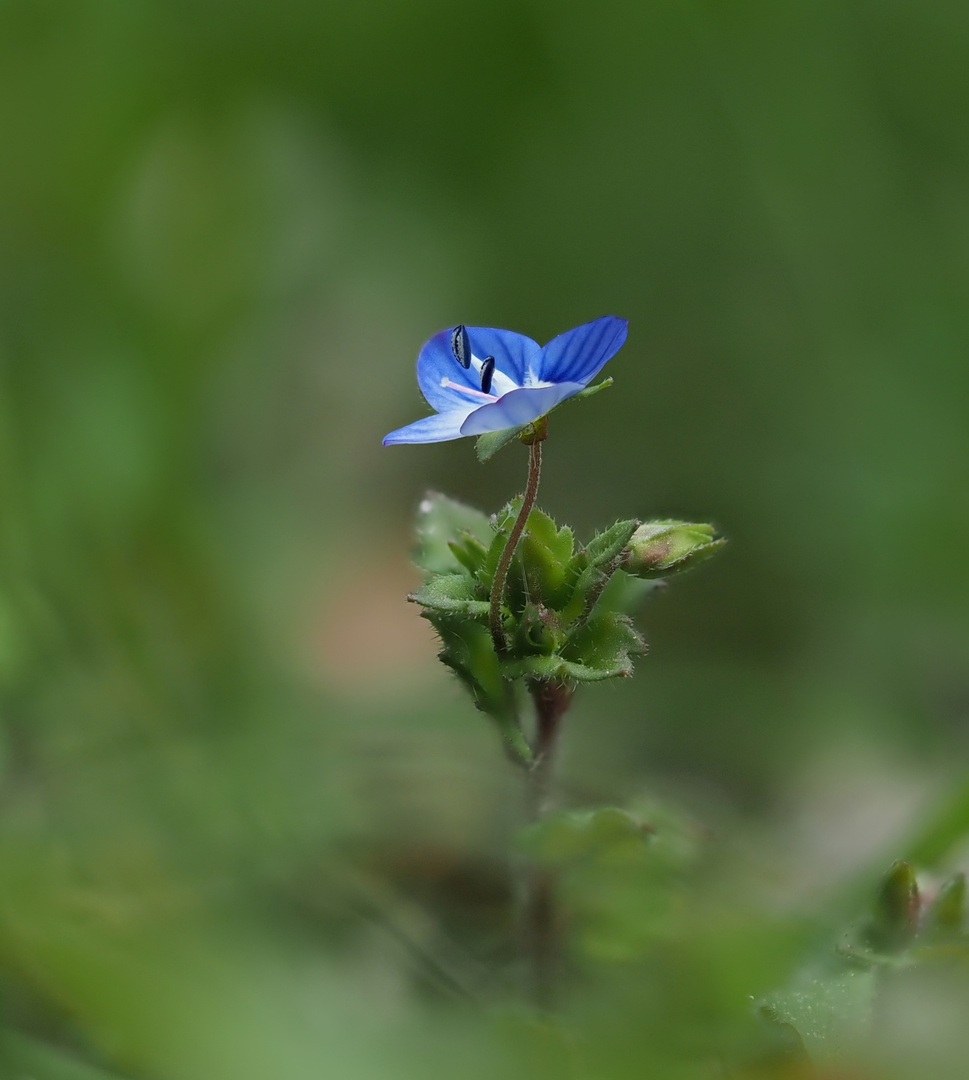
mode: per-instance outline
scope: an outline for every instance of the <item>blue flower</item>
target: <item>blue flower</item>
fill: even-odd
[[[612,316],[604,316],[561,334],[542,347],[527,336],[503,329],[460,326],[437,333],[422,347],[417,362],[417,376],[421,393],[436,412],[388,434],[382,444],[438,442],[522,426],[542,417],[560,403],[582,390],[626,341],[627,320]]]

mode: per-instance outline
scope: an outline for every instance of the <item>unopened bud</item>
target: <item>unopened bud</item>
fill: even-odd
[[[899,952],[910,944],[916,933],[918,926],[920,906],[920,895],[914,872],[909,864],[903,861],[896,861],[882,881],[875,898],[873,916],[867,931],[868,942],[876,951],[886,953]]]
[[[643,523],[637,528],[630,538],[623,559],[623,568],[632,574],[645,578],[666,577],[695,565],[707,558],[727,542],[723,539],[716,539],[713,525],[668,520]]]

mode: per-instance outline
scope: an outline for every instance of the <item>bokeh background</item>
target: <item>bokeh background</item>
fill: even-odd
[[[710,949],[605,976],[575,1007],[605,1076],[699,1076],[674,1063],[736,1017],[735,997],[766,992],[804,941],[792,912],[829,911],[894,857],[918,849],[928,865],[958,864],[969,725],[969,14],[958,0],[614,0],[316,1],[13,0],[0,6],[0,1059],[9,1077],[354,1077],[562,1075],[562,1046],[511,1012],[482,1016],[457,1003],[467,988],[498,1002],[512,980],[514,877],[507,852],[519,818],[517,784],[492,732],[435,661],[433,635],[404,598],[418,580],[408,561],[412,510],[429,487],[494,510],[523,484],[526,455],[514,446],[481,467],[471,442],[382,449],[381,435],[424,414],[412,367],[421,342],[456,321],[513,328],[542,340],[603,313],[630,319],[629,342],[608,367],[616,388],[554,417],[540,503],[585,536],[623,516],[712,519],[731,540],[724,556],[649,603],[641,619],[652,648],[631,682],[584,690],[569,721],[561,784],[566,804],[670,805],[711,850],[699,926]]]

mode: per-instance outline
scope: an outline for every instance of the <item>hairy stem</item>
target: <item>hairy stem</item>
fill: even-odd
[[[498,562],[490,594],[489,627],[495,650],[499,657],[506,655],[507,647],[502,623],[501,606],[511,562],[537,495],[541,470],[542,450],[541,445],[544,433],[530,441],[529,467],[527,484],[520,510]]]

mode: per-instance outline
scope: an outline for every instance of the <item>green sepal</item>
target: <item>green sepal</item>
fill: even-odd
[[[593,386],[587,387],[577,393],[566,399],[560,404],[565,404],[570,401],[577,401],[587,399],[612,386],[614,382],[613,377],[607,377],[601,382]]]
[[[491,541],[492,533],[489,517],[480,511],[436,492],[428,491],[419,505],[416,525],[417,543],[414,560],[418,567],[430,573],[443,574],[457,572],[462,569],[462,564],[450,547],[450,542],[458,534],[467,534],[486,546]]]
[[[415,593],[410,595],[408,599],[428,609],[450,613],[477,616],[487,616],[489,609],[489,602],[479,598],[474,580],[464,573],[439,574],[432,577]]]
[[[546,419],[541,417],[531,423],[490,432],[478,436],[476,440],[476,452],[479,462],[484,463],[491,459],[500,449],[519,438],[531,427]],[[613,380],[610,376],[597,385],[585,388],[563,401],[557,408],[569,401],[577,401],[589,398],[613,384]]]
[[[476,444],[476,452],[479,462],[484,463],[491,459],[497,451],[518,438],[528,425],[513,427],[483,434],[477,437]]]

